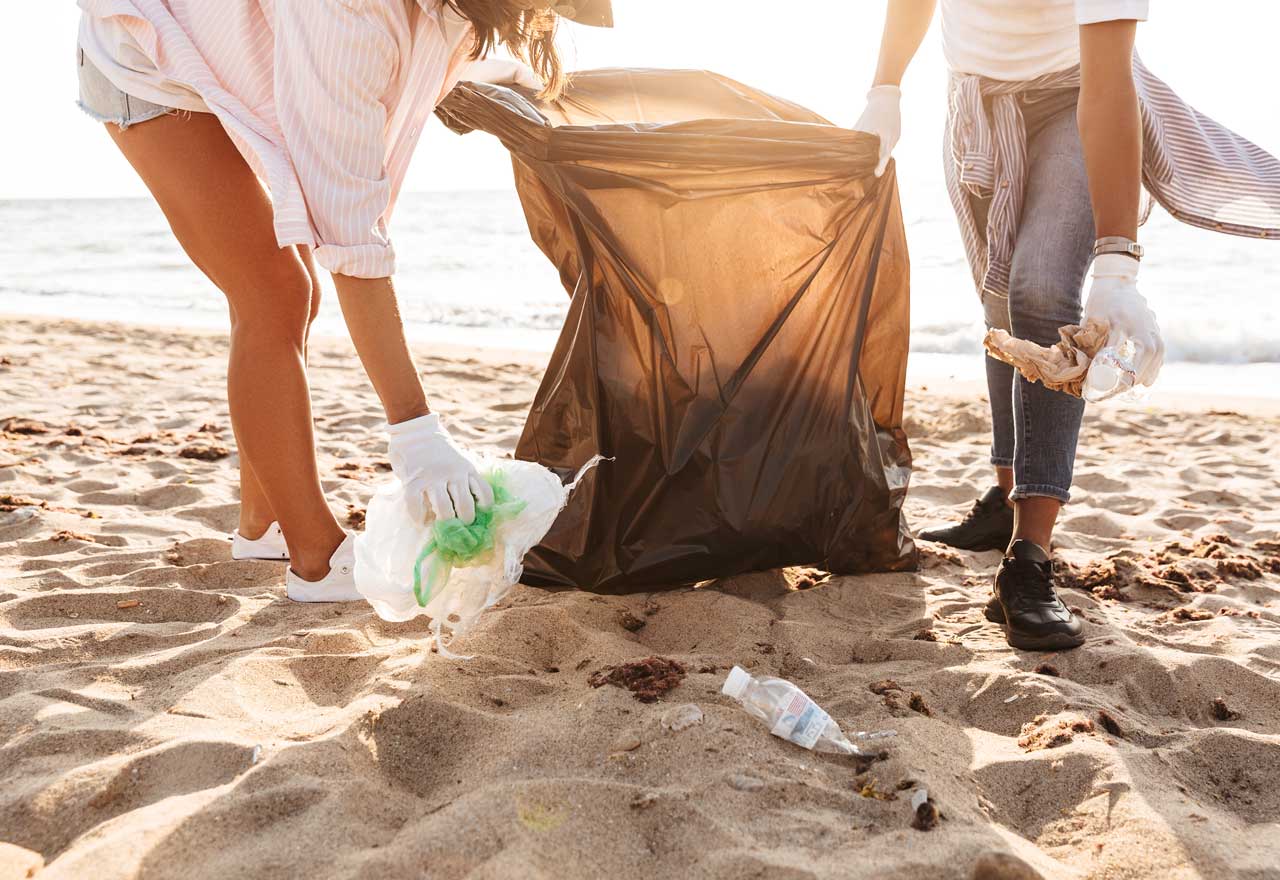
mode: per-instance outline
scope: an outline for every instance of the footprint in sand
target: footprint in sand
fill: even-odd
[[[14,827],[28,828],[28,843],[51,859],[83,833],[113,818],[164,800],[219,787],[232,781],[252,767],[252,746],[221,741],[187,741],[128,756],[106,755],[99,761],[85,767],[81,779],[55,781],[50,789],[66,789],[75,782],[75,790],[65,790],[56,794],[60,805],[58,822],[45,821],[31,806],[17,805]],[[40,803],[43,796],[54,796],[53,790],[35,795],[25,803],[32,805]]]
[[[1137,516],[1148,512],[1155,503],[1152,499],[1139,496],[1121,495],[1112,495],[1100,500],[1100,504],[1112,512],[1129,516]]]
[[[1114,539],[1123,537],[1127,532],[1129,527],[1105,510],[1096,510],[1089,512],[1069,516],[1063,519],[1061,526],[1062,530],[1081,535],[1102,538]]]
[[[383,662],[382,657],[366,654],[310,654],[282,661],[267,661],[258,675],[270,674],[276,687],[280,681],[296,684],[311,702],[319,706],[342,707],[347,705],[371,687],[373,677]],[[269,666],[276,672],[266,671]]]
[[[105,623],[117,624],[218,623],[234,615],[240,605],[236,599],[203,592],[175,589],[121,591],[61,591],[56,593],[31,596],[0,604],[0,626],[22,631],[54,629]]]
[[[1108,762],[1097,755],[1048,749],[1030,754],[1019,759],[996,762],[977,768],[974,772],[980,792],[994,808],[995,820],[1025,838],[1034,842],[1067,816],[1072,816],[1079,805],[1095,796],[1097,784],[1109,774]],[[1027,797],[1027,791],[1036,791],[1036,797]]]
[[[1172,777],[1183,787],[1190,798],[1231,814],[1241,821],[1255,826],[1280,821],[1280,743],[1225,730],[1217,730],[1197,736],[1190,744],[1165,751],[1165,759],[1172,768]]]
[[[238,525],[240,509],[240,505],[235,502],[223,504],[206,504],[177,511],[173,514],[180,518],[196,521],[215,531],[229,535]]]
[[[1171,508],[1159,513],[1155,520],[1156,524],[1166,528],[1177,530],[1194,531],[1203,527],[1210,522],[1209,518],[1199,514],[1186,512]]]
[[[1116,479],[1104,473],[1087,471],[1075,473],[1073,481],[1074,485],[1089,492],[1106,493],[1124,492],[1132,485],[1127,481]]]
[[[364,723],[361,738],[371,742],[381,774],[394,787],[421,797],[436,797],[444,793],[455,794],[474,788],[463,779],[493,779],[500,765],[511,766],[511,742],[521,743],[520,726],[516,719],[460,705],[442,694],[432,693],[409,697]],[[584,740],[604,735],[588,728],[580,731]],[[605,754],[608,748],[599,748],[597,754]],[[422,731],[431,731],[431,736],[423,736]]]
[[[64,484],[64,488],[71,492],[83,495],[96,492],[104,492],[116,488],[118,484],[87,478],[74,480]],[[85,500],[82,496],[81,501]]]
[[[1180,497],[1184,500],[1196,504],[1207,505],[1216,509],[1236,507],[1241,508],[1250,506],[1252,502],[1247,498],[1238,494],[1222,489],[1206,489],[1185,494]]]

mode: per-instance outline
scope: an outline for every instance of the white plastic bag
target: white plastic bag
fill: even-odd
[[[482,612],[504,598],[521,577],[524,556],[547,534],[578,480],[566,487],[555,473],[533,462],[474,457],[479,472],[492,483],[500,485],[515,503],[509,509],[519,508],[515,514],[498,520],[492,531],[494,549],[472,563],[449,566],[432,549],[437,534],[435,521],[415,522],[409,517],[402,484],[395,478],[379,486],[367,509],[365,531],[355,539],[355,580],[357,588],[383,620],[404,621],[420,615],[430,616],[436,641],[442,653],[449,654],[443,632],[446,628],[454,638],[467,632]],[[593,459],[577,476],[595,464]]]

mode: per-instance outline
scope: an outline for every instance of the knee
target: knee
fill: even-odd
[[[262,273],[251,283],[233,290],[225,291],[231,307],[233,332],[243,336],[263,335],[271,338],[291,340],[300,344],[313,317],[316,286],[311,277],[300,265],[293,264]]]

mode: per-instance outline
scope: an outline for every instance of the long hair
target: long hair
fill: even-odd
[[[481,59],[499,45],[505,46],[512,55],[528,64],[546,84],[539,97],[554,98],[559,96],[565,85],[566,79],[555,43],[558,17],[552,8],[555,0],[444,0],[473,24],[476,34],[476,43],[471,57]]]

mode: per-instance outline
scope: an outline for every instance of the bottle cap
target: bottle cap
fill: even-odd
[[[749,673],[740,667],[734,666],[731,670],[722,688],[722,693],[735,698],[740,697],[745,690],[752,679]]]

